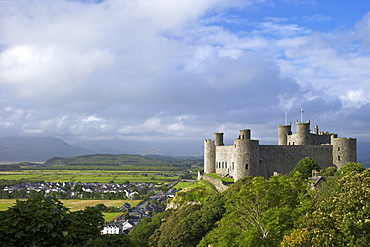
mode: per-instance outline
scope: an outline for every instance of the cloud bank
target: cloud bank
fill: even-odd
[[[108,1],[5,1],[0,3],[1,41],[0,47],[1,113],[1,135],[30,135],[57,136],[69,141],[122,139],[120,140],[192,140],[201,142],[205,138],[211,138],[214,131],[224,131],[232,141],[240,128],[252,128],[253,137],[267,143],[276,143],[276,124],[283,124],[286,110],[292,123],[299,118],[300,109],[304,108],[306,118],[330,131],[337,131],[340,135],[357,137],[370,142],[370,69],[370,13],[366,13],[350,27],[333,29],[329,32],[318,32],[307,23],[328,22],[334,18],[318,13],[310,16],[306,15],[299,19],[268,16],[259,21],[251,19],[241,13],[275,7],[272,1]]]

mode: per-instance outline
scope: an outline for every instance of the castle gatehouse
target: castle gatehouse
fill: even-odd
[[[238,138],[234,140],[234,145],[224,145],[223,140],[223,133],[214,133],[214,140],[206,139],[204,142],[204,173],[216,173],[225,176],[229,176],[233,177],[235,181],[246,176],[258,176],[269,177],[276,173],[283,174],[287,174],[294,169],[298,162],[305,157],[309,156],[316,160],[319,166],[323,169],[333,165],[339,169],[345,164],[349,162],[357,162],[357,157],[356,138],[338,138],[337,134],[326,132],[320,132],[317,124],[314,128],[313,134],[310,131],[310,119],[306,123],[296,122],[296,134],[291,131],[292,124],[286,125],[278,125],[278,145],[259,145],[259,140],[251,140],[251,129],[240,130]]]

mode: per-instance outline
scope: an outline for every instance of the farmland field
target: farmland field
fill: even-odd
[[[117,207],[122,206],[125,202],[129,203],[132,207],[138,204],[141,200],[90,200],[70,199],[60,199],[60,200],[63,204],[65,206],[71,210],[69,211],[75,211],[82,210],[87,206],[94,206],[98,204],[103,204],[108,207],[111,206]],[[4,211],[8,209],[9,207],[13,206],[16,201],[16,199],[0,199],[0,211]],[[19,199],[22,200],[26,200],[24,199]]]
[[[11,180],[17,180],[24,179],[37,182],[39,181],[50,182],[90,182],[107,183],[113,181],[116,183],[122,183],[126,181],[135,182],[144,182],[163,183],[167,183],[172,181],[178,178],[178,176],[171,176],[167,177],[160,175],[154,175],[159,172],[147,171],[139,171],[141,172],[133,171],[128,172],[126,171],[119,171],[97,170],[24,170],[20,171],[4,171],[0,172],[0,179]]]

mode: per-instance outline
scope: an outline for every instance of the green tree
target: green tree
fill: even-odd
[[[308,229],[310,242],[309,246],[369,246],[370,240],[370,168],[362,172],[353,172],[341,177],[337,177],[334,182],[338,185],[336,190],[325,190],[330,193],[324,197],[320,196],[321,192],[320,190],[317,196],[321,199],[314,202],[314,211],[303,216],[297,223],[297,230]],[[324,184],[323,186],[332,186]]]
[[[210,245],[217,246],[278,246],[285,235],[289,234],[294,227],[294,221],[300,217],[307,209],[309,205],[307,202],[307,182],[298,175],[290,176],[274,176],[269,179],[265,179],[261,177],[247,177],[240,180],[231,187],[226,193],[225,197],[226,201],[225,205],[227,210],[223,218],[216,224],[218,226],[214,230],[209,232],[201,241],[198,246],[206,246]]]
[[[298,163],[293,171],[293,173],[295,172],[299,172],[301,173],[303,178],[307,178],[306,179],[312,175],[312,170],[320,170],[320,168],[316,161],[312,158],[307,156],[298,162]]]
[[[101,211],[107,210],[107,206],[103,204],[97,204],[95,207]]]
[[[129,232],[129,236],[133,239],[139,241],[141,241],[149,245],[149,240],[152,235],[157,231],[167,216],[173,212],[167,211],[164,212],[155,214],[152,219],[149,217],[142,220]]]
[[[324,169],[320,170],[320,175],[323,176],[334,176],[336,171],[337,171],[336,167],[332,166],[331,166],[329,167],[328,167]]]
[[[361,172],[365,170],[363,167],[363,164],[359,163],[349,162],[343,166],[335,175],[342,176],[346,175],[352,172]]]
[[[171,246],[176,247],[189,246],[196,246],[202,238],[211,230],[215,227],[215,223],[222,218],[222,216],[225,211],[223,199],[221,195],[216,195],[203,200],[205,202],[201,205],[193,205],[185,204],[176,210],[168,210],[162,213],[157,214],[151,219],[142,220],[129,234],[134,239],[138,240],[139,239],[145,240],[149,246]]]
[[[140,241],[133,241],[125,234],[118,234],[120,235],[112,234],[108,234],[100,236],[98,238],[90,239],[84,244],[84,247],[104,247],[111,246],[130,247],[146,247],[148,246],[144,243]]]
[[[83,246],[90,239],[94,239],[100,237],[100,229],[103,225],[104,219],[98,209],[92,207],[88,207],[84,210],[74,212],[70,212],[61,202],[56,199],[45,198],[40,196],[24,201],[17,200],[15,205],[7,210],[0,212],[0,243],[7,243],[7,246]]]

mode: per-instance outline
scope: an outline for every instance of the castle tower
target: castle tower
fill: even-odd
[[[297,119],[296,126],[297,140],[297,144],[295,145],[309,145],[310,126],[310,120],[309,120],[305,123],[300,123]]]
[[[216,166],[215,168],[216,162],[216,150],[215,141],[209,140],[211,139],[206,139],[204,142],[204,173],[215,173],[216,171]]]
[[[342,168],[342,166],[349,162],[352,162],[356,163],[357,161],[356,152],[357,154],[357,142],[356,138],[336,138],[336,136],[332,135],[331,138],[331,143],[333,146],[333,163],[337,168],[338,170]]]
[[[319,135],[319,129],[318,125],[315,125],[314,129],[314,133],[315,135]]]
[[[237,139],[243,139],[241,140],[247,139],[251,139],[251,130],[249,129],[243,129],[245,130],[240,130],[239,138]]]
[[[234,140],[234,159],[235,163],[234,178],[234,182],[246,176],[259,176],[259,140],[243,139],[239,138],[239,139]],[[240,132],[241,138],[244,133],[244,137],[250,137],[250,130],[241,130]]]
[[[216,133],[215,131],[214,136],[214,141],[216,146],[222,146],[224,145],[223,141],[223,137],[224,133]]]
[[[278,145],[287,145],[287,137],[292,134],[291,129],[291,124],[287,125],[278,125]]]

